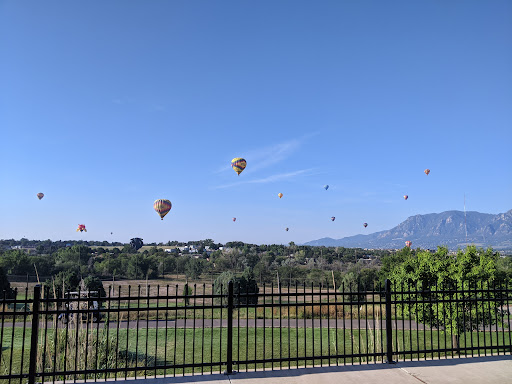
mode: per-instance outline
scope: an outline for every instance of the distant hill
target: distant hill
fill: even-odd
[[[466,225],[463,211],[446,211],[446,212],[412,216],[392,229],[371,234],[351,236],[339,239],[324,238],[308,242],[303,245],[320,246],[332,246],[355,247],[378,249],[392,249],[403,248],[406,240],[412,241],[412,248],[436,249],[440,245],[447,246],[450,250],[465,247],[466,243],[466,228],[467,230],[467,243],[476,245],[480,247],[491,247],[496,250],[512,249],[512,209],[506,212],[494,215],[471,211],[466,213]]]

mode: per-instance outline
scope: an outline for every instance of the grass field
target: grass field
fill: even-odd
[[[42,372],[43,362],[46,372],[73,370],[116,368],[129,367],[128,376],[140,375],[183,374],[183,368],[165,370],[159,367],[170,365],[212,363],[214,372],[223,371],[226,358],[227,333],[225,328],[187,329],[164,329],[114,330],[78,329],[69,328],[66,335],[66,329],[40,331],[38,346],[38,371]],[[253,369],[328,364],[363,364],[381,361],[386,343],[385,334],[379,331],[331,329],[321,329],[234,328],[233,359],[242,363],[234,365],[235,370]],[[14,373],[27,372],[30,340],[30,328],[23,333],[21,328],[6,327],[2,339],[0,374]],[[420,332],[396,331],[393,342],[395,351],[451,348],[451,337],[442,332],[434,331]],[[473,340],[473,345],[481,347],[480,353],[491,354],[491,349],[482,346],[510,344],[509,339],[503,340],[504,334],[493,332],[480,332],[461,336],[461,347]],[[415,353],[403,355],[399,353],[398,359],[442,358],[446,356],[452,356],[453,352]],[[299,361],[250,364],[242,362],[248,360],[271,360],[281,358],[297,358]],[[194,372],[210,372],[210,367],[195,367]],[[327,358],[336,354],[353,355],[344,359]],[[326,357],[323,359],[310,359],[312,355]],[[375,353],[379,356],[359,356]],[[191,373],[193,368],[186,368],[186,372]],[[87,378],[94,378],[94,374],[88,374]],[[72,374],[65,379],[73,379]],[[147,371],[141,367],[150,367]],[[118,373],[120,378],[125,373]]]

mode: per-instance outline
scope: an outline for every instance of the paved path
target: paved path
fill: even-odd
[[[140,379],[129,381],[134,384],[184,384],[188,383],[203,384],[375,384],[470,384],[512,384],[512,360],[510,355],[502,356],[485,357],[405,362],[400,362],[396,364],[377,364],[316,368],[304,368],[274,371],[266,371],[246,372],[229,375],[216,374],[212,375]]]

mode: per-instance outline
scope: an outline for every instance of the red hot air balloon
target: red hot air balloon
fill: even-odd
[[[236,217],[233,217],[232,221],[235,222],[236,222]]]
[[[404,195],[403,197],[405,201],[406,200],[408,199],[408,195]]]
[[[410,248],[412,244],[412,241],[406,241],[405,243],[406,247]]]
[[[333,217],[335,216],[331,217],[331,221],[335,221],[335,217]]]
[[[366,228],[368,225],[369,224],[365,223],[362,225]]]
[[[424,172],[426,175],[429,175],[430,171],[430,169],[425,169]]]
[[[87,232],[86,227],[84,224],[79,224],[77,230],[75,231],[80,232],[78,231],[83,232],[85,232],[83,231]]]
[[[44,196],[44,194],[42,193],[37,193],[37,196],[40,201]]]

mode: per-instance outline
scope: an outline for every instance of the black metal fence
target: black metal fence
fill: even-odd
[[[209,286],[110,287],[107,297],[98,298],[83,292],[56,297],[55,292],[37,287],[0,298],[0,381],[5,382],[34,382],[115,379],[223,372],[346,364],[372,364],[414,359],[435,359],[511,353],[512,344],[510,303],[511,295],[508,285],[470,284],[448,287],[431,287],[422,291],[412,287],[392,287],[388,280],[385,287],[359,291],[346,286],[338,289],[302,285],[264,286],[257,292],[246,292],[230,283],[224,290]]]

